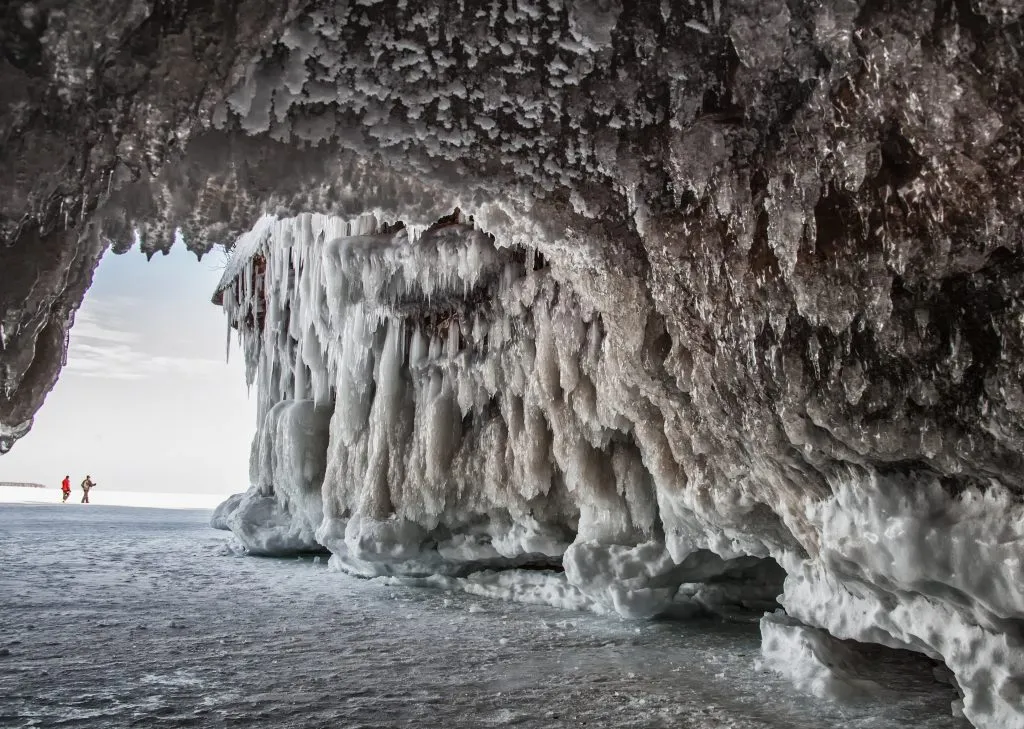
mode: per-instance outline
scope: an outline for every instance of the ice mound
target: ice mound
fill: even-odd
[[[256,555],[279,556],[315,551],[322,551],[322,547],[312,538],[310,534],[294,524],[291,513],[286,510],[280,501],[271,496],[261,495],[258,490],[252,489],[245,493],[237,506],[226,519],[227,526],[238,539],[249,553]]]
[[[763,665],[787,677],[799,688],[821,698],[851,701],[872,698],[884,701],[886,690],[875,681],[857,676],[865,671],[862,665],[858,671],[857,658],[826,632],[809,627],[779,612],[765,615],[761,620]]]
[[[228,525],[228,518],[237,508],[243,499],[245,495],[240,493],[231,496],[216,506],[210,520],[211,527],[217,529],[227,531],[231,529]]]

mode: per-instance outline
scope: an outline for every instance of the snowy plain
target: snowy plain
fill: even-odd
[[[212,509],[224,499],[226,495],[205,493],[176,493],[111,490],[98,486],[90,492],[90,505],[121,506],[166,509]],[[0,486],[0,509],[5,504],[59,504],[61,500],[61,488],[57,485],[51,488],[32,488]],[[67,503],[77,504],[81,501],[82,493],[76,484]]]
[[[330,572],[320,558],[270,559],[245,556],[228,537],[208,527],[210,512],[102,506],[1,504],[0,521],[0,726],[97,729],[111,727],[480,727],[676,727],[696,729],[959,728],[967,724],[950,716],[951,689],[932,679],[929,662],[911,654],[879,652],[873,678],[888,691],[884,698],[843,707],[799,693],[783,677],[757,669],[760,636],[755,619],[636,622],[474,597],[465,593],[407,587]]]

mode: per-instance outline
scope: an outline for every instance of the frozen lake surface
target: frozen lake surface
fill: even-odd
[[[711,621],[632,623],[589,615],[359,580],[329,571],[315,560],[276,560],[240,556],[228,547],[230,537],[207,527],[209,512],[94,506],[0,505],[0,727],[19,728],[328,727],[674,727],[684,729],[964,728],[969,725],[950,716],[951,689],[933,680],[928,663],[893,653],[880,654],[873,677],[893,692],[887,702],[844,708],[799,694],[780,678],[755,668],[760,643],[756,623]]]
[[[213,509],[229,495],[221,494],[138,492],[110,490],[99,484],[90,494],[90,506],[127,506],[148,508],[197,509]],[[62,495],[58,484],[51,487],[38,488],[13,487],[0,485],[0,504],[60,504]],[[72,492],[68,503],[77,504],[81,502],[82,494],[79,484],[73,484]]]

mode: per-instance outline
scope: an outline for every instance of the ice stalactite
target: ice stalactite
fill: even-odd
[[[954,490],[917,472],[849,466],[827,468],[826,491],[791,492],[777,463],[764,460],[760,480],[738,478],[709,490],[683,468],[700,441],[670,439],[679,392],[652,378],[652,348],[666,361],[677,356],[660,316],[649,309],[602,310],[584,293],[588,286],[522,245],[502,245],[460,213],[416,233],[364,216],[351,220],[309,214],[287,219],[264,218],[240,241],[217,296],[239,336],[260,403],[250,491],[220,519],[255,553],[283,554],[326,548],[335,567],[358,575],[414,578],[476,592],[648,618],[687,604],[770,606],[776,594],[789,615],[764,618],[765,661],[811,691],[841,699],[872,695],[873,687],[843,667],[836,637],[920,652],[948,664],[963,695],[963,712],[980,727],[1011,726],[1020,719],[1021,644],[1018,635],[1024,604],[1019,582],[1022,547],[1020,504],[1000,486]],[[564,567],[564,575],[531,578],[517,587],[491,570],[526,565]],[[978,562],[996,566],[994,570],[972,570]]]

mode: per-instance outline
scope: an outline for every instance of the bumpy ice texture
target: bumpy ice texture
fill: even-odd
[[[253,487],[242,502],[254,504],[244,525],[227,521],[245,544],[258,553],[290,553],[322,545],[331,551],[333,566],[361,576],[401,575],[484,594],[611,612],[636,619],[666,612],[683,584],[703,583],[712,590],[735,575],[731,588],[757,602],[764,594],[763,565],[772,557],[787,573],[782,601],[790,616],[764,618],[765,661],[817,695],[848,700],[885,693],[842,667],[851,662],[833,636],[921,652],[947,663],[964,695],[963,712],[980,726],[1012,726],[1021,719],[1019,686],[1024,650],[1015,628],[1023,602],[1019,578],[1024,529],[1020,499],[1000,484],[953,493],[936,475],[835,465],[826,479],[829,496],[797,493],[755,504],[745,480],[720,485],[709,502],[676,472],[656,466],[675,460],[648,421],[663,416],[649,401],[646,417],[635,417],[636,392],[656,392],[644,370],[645,348],[614,341],[636,335],[606,324],[631,313],[589,309],[544,260],[525,248],[501,248],[458,213],[418,233],[364,217],[350,222],[319,215],[263,220],[240,241],[218,294],[239,337],[257,392],[262,425],[254,443]],[[560,564],[565,577],[502,578],[494,569]],[[295,410],[320,418],[318,427],[280,416]]]
[[[931,3],[732,1],[713,2],[223,3],[208,11],[187,4],[107,3],[102,12],[83,0],[57,10],[18,1],[4,13],[3,118],[0,272],[0,450],[24,433],[59,370],[65,333],[103,247],[127,248],[137,229],[147,254],[168,248],[178,225],[195,251],[231,241],[261,218],[223,300],[239,326],[261,402],[252,491],[227,518],[258,552],[330,548],[337,564],[358,574],[447,575],[485,567],[563,565],[565,583],[594,603],[630,616],[655,615],[681,583],[694,594],[733,593],[771,557],[787,572],[783,603],[790,616],[839,637],[922,651],[947,662],[964,692],[964,713],[979,727],[1021,726],[1020,502],[1024,484],[1024,280],[1022,6],[1010,0]],[[458,206],[453,225],[427,228]]]

